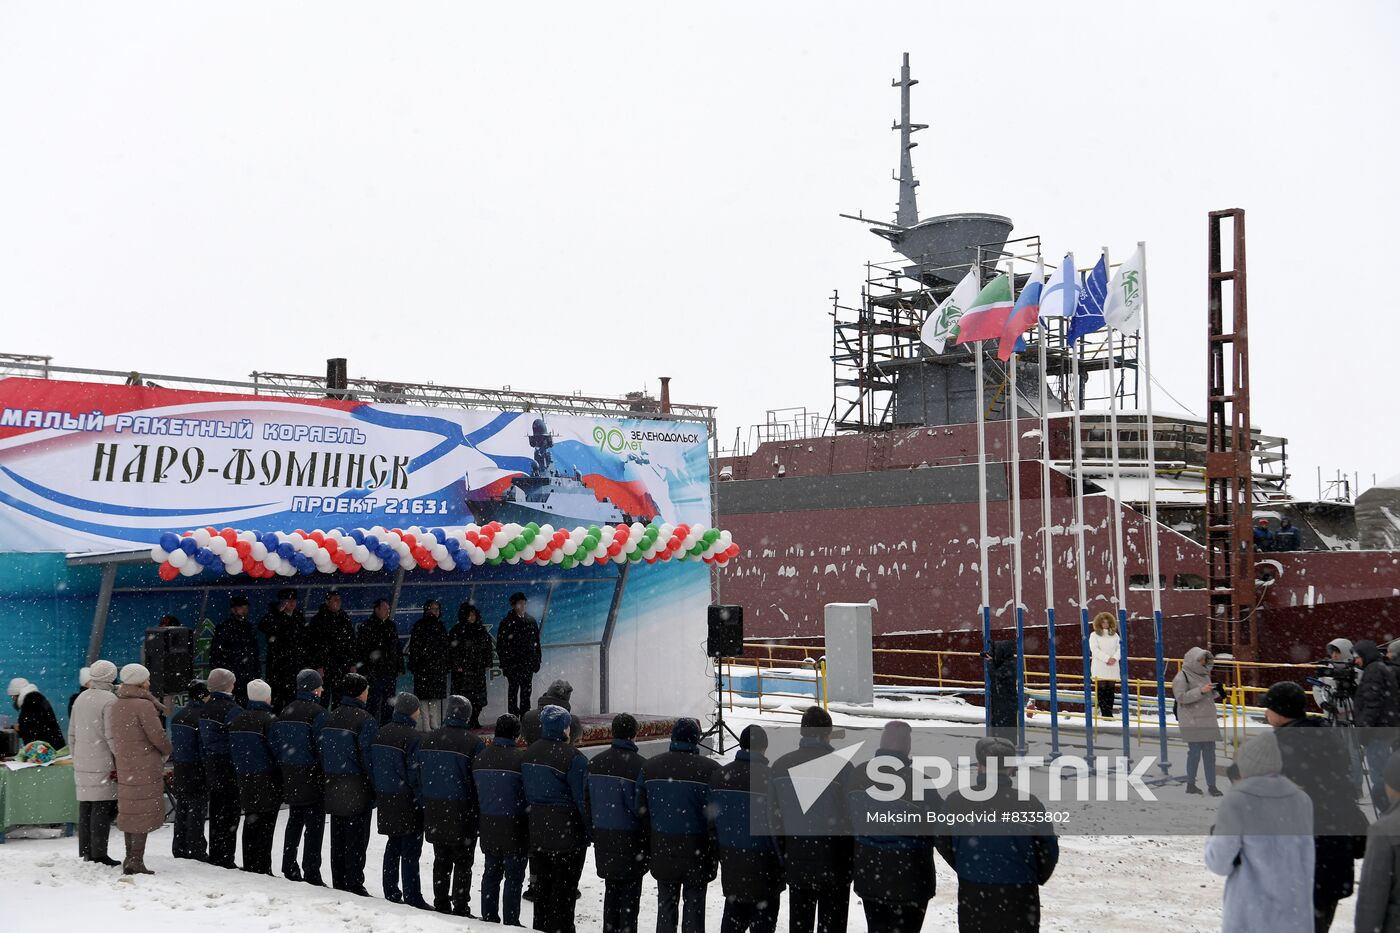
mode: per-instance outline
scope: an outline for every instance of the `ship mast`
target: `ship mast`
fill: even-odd
[[[910,88],[919,82],[910,78],[909,53],[904,52],[900,78],[892,82],[892,86],[901,88],[901,122],[892,125],[892,129],[900,131],[900,166],[897,178],[899,185],[899,196],[895,223],[901,227],[911,227],[918,223],[918,213],[916,199],[916,189],[919,183],[914,177],[912,163],[912,149],[919,144],[911,140],[912,132],[928,128],[926,124],[913,124],[910,119]]]

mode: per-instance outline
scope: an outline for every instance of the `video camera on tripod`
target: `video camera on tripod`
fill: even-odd
[[[1354,704],[1358,683],[1359,671],[1349,660],[1331,658],[1315,662],[1316,676],[1307,678],[1307,682],[1313,687],[1313,697],[1331,724],[1351,724],[1353,720]]]

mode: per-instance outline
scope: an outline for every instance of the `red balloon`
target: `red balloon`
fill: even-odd
[[[303,529],[299,528],[295,529],[293,533],[299,535],[303,538],[307,538],[307,533]]]
[[[179,569],[167,562],[161,564],[158,570],[158,574],[162,580],[169,581],[180,575]]]
[[[616,557],[621,551],[621,545],[615,542],[608,546],[606,552],[609,557]]]
[[[675,527],[675,537],[683,539],[689,534],[689,526],[685,524],[680,524]]]
[[[630,534],[630,530],[629,526],[623,525],[618,525],[615,531],[614,541],[626,541]]]
[[[236,532],[230,528],[225,528],[218,535],[230,546],[236,546],[238,540]]]
[[[480,535],[475,531],[469,531],[464,535],[464,540],[469,543],[476,544],[480,541]]]
[[[725,565],[729,559],[727,553],[721,553],[715,557],[715,562],[721,565]]]
[[[319,545],[323,543],[325,539],[325,535],[319,530],[315,530],[310,533],[308,537]]]
[[[321,544],[321,545],[327,552],[333,556],[340,553],[339,546],[335,539],[325,538]]]
[[[731,543],[724,553],[728,557],[734,557],[739,555],[740,549],[737,544]]]
[[[415,536],[411,534],[404,533],[401,536],[402,541],[409,546],[410,550],[411,550],[417,546],[417,540]]]
[[[246,560],[250,556],[251,548],[251,544],[244,541],[238,541],[233,546],[239,557]]]
[[[362,566],[352,558],[347,561],[344,568],[347,573],[355,573],[362,569]]]

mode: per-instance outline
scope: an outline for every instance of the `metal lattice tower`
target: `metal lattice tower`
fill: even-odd
[[[1244,210],[1232,209],[1209,213],[1207,460],[1207,496],[1206,533],[1209,567],[1209,641],[1212,652],[1232,654],[1236,659],[1250,661],[1257,659],[1256,627],[1252,617],[1256,609],[1255,556],[1252,526],[1252,439],[1250,424],[1247,306]],[[1224,250],[1226,234],[1231,237],[1228,270]]]

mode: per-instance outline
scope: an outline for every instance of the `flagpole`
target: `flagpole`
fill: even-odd
[[[1059,756],[1057,673],[1057,653],[1054,602],[1055,598],[1051,524],[1052,518],[1050,491],[1051,472],[1050,465],[1046,339],[1047,331],[1042,324],[1037,330],[1039,377],[1039,392],[1041,444],[1042,547],[1047,633],[1051,735],[1051,758]],[[1044,281],[1044,267],[1043,256],[1037,255],[1038,280]]]
[[[1128,642],[1125,575],[1126,555],[1123,535],[1120,454],[1119,450],[1118,401],[1116,374],[1116,350],[1114,344],[1114,328],[1105,324],[1108,335],[1108,376],[1110,395],[1110,460],[1112,496],[1114,501],[1110,508],[1112,539],[1110,552],[1113,562],[1113,584],[1116,595],[1119,635],[1120,696],[1123,755],[1125,759],[1130,758],[1130,728],[1128,662]],[[1102,247],[1106,281],[1109,267],[1109,252],[1107,247]]]
[[[988,568],[988,517],[987,494],[982,341],[973,343],[975,364],[975,396],[977,427],[979,523],[979,540],[981,600],[981,623],[983,635],[984,681],[984,700],[986,728],[987,734],[991,734],[991,673],[990,658],[992,649]],[[978,281],[981,281],[981,249],[979,248],[977,261]]]
[[[1073,434],[1072,456],[1075,492],[1074,511],[1078,597],[1081,619],[1081,645],[1082,653],[1086,757],[1091,771],[1095,766],[1094,741],[1094,708],[1092,670],[1089,646],[1090,624],[1087,597],[1087,555],[1085,534],[1084,484],[1082,454],[1082,424],[1081,417],[1084,401],[1084,385],[1080,373],[1080,361],[1082,345],[1082,337],[1071,346],[1072,376],[1074,385]],[[1068,329],[1066,317],[1062,322],[1062,332]],[[1076,269],[1072,252],[1070,258],[1071,269]]]
[[[1009,362],[1009,397],[1010,403],[1009,424],[1011,467],[1013,595],[1015,615],[1017,652],[1017,725],[1017,754],[1026,755],[1025,734],[1025,644],[1022,563],[1019,434],[1017,375],[1017,355],[1013,350]],[[1010,289],[1014,308],[1014,257],[1010,262]]]
[[[1139,241],[1138,248],[1142,263],[1141,298],[1142,359],[1141,370],[1146,376],[1145,393],[1148,467],[1150,581],[1152,602],[1157,688],[1157,710],[1159,730],[1159,766],[1165,776],[1169,771],[1166,725],[1165,670],[1161,598],[1155,450],[1155,425],[1153,408],[1150,343],[1146,281],[1146,246],[1144,241]]]

